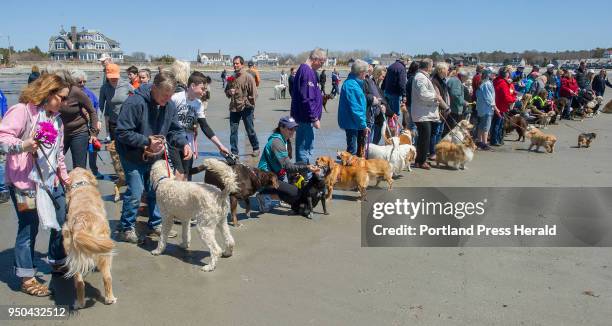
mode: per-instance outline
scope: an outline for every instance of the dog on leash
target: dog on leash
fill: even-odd
[[[549,124],[550,124],[551,120],[556,114],[557,113],[553,110],[550,111],[539,116],[538,120],[539,128],[546,129],[547,129]]]
[[[591,143],[596,137],[596,133],[581,133],[578,137],[578,148],[580,148],[583,146],[587,148],[589,148]]]
[[[466,164],[467,163],[472,161],[476,150],[476,146],[471,137],[466,137],[465,143],[455,144],[449,141],[442,141],[435,146],[436,162],[436,166],[438,166],[442,163],[449,167],[451,162],[452,162],[456,170],[461,169],[467,169]]]
[[[394,175],[399,175],[401,171],[407,168],[409,172],[412,171],[410,165],[411,159],[416,157],[416,149],[413,145],[403,144],[405,145],[400,145],[399,137],[391,137],[392,145],[387,145],[383,146],[372,144],[372,143],[368,145],[368,158],[373,159],[382,159],[387,161],[391,164]]]
[[[322,156],[316,159],[316,165],[323,169],[328,169],[329,171],[325,178],[325,182],[327,190],[327,196],[326,200],[331,200],[334,187],[346,190],[352,190],[356,187],[361,195],[360,199],[364,201],[367,200],[367,189],[369,182],[369,176],[365,168],[350,166],[344,166],[337,163],[328,156]]]
[[[281,99],[281,95],[282,91],[286,89],[286,86],[282,84],[279,84],[274,86],[274,100],[276,100]]]
[[[190,230],[190,220],[195,217],[196,223],[196,228],[202,240],[210,250],[211,261],[201,269],[204,271],[213,271],[216,267],[219,256],[228,257],[232,256],[235,242],[230,232],[227,220],[227,216],[229,212],[229,194],[239,191],[235,172],[227,165],[218,159],[205,159],[203,163],[209,171],[215,171],[220,177],[224,186],[223,190],[211,185],[175,180],[174,175],[168,175],[165,160],[158,160],[153,164],[150,175],[151,184],[156,193],[157,201],[162,217],[162,229],[160,238],[156,249],[150,252],[154,255],[160,255],[165,249],[169,233],[172,227],[174,219],[180,220],[182,225],[182,241],[181,246],[184,250],[189,248],[191,239]],[[217,242],[215,234],[218,229],[225,242],[225,250],[223,251]]]
[[[540,147],[544,147],[547,153],[553,153],[554,149],[557,139],[554,135],[545,134],[540,130],[536,128],[533,128],[527,132],[527,138],[531,138],[531,143],[527,151],[531,151],[533,147],[536,147],[535,152],[539,152]]]
[[[115,202],[119,201],[121,197],[119,187],[126,186],[126,182],[125,173],[122,167],[119,156],[116,150],[115,142],[114,140],[105,146],[110,155],[113,167],[117,176],[117,180],[115,180],[114,184],[114,200]]]
[[[345,151],[342,151],[337,153],[338,158],[344,166],[355,166],[365,168],[371,178],[376,178],[376,186],[378,186],[381,180],[385,180],[388,184],[388,190],[391,190],[393,183],[393,173],[391,165],[386,160],[382,159],[369,159],[361,158],[350,153]]]
[[[323,107],[326,113],[328,113],[328,110],[327,112],[326,106],[327,102],[331,99],[333,99],[333,96],[329,94],[325,94],[323,97]]]
[[[447,141],[451,142],[455,144],[460,144],[464,142],[466,138],[471,137],[470,132],[474,126],[467,120],[460,120],[457,124],[453,129],[451,129],[441,141]]]
[[[259,169],[250,167],[240,163],[230,165],[237,177],[238,191],[230,194],[230,203],[233,226],[238,227],[242,225],[238,223],[237,214],[238,201],[243,201],[245,204],[245,214],[248,216],[251,210],[249,198],[258,191],[264,188],[278,188],[278,176],[272,172],[266,172]],[[203,164],[190,170],[191,175],[207,170],[203,181],[208,184],[213,185],[223,190],[224,186],[222,176],[218,174],[216,170],[208,170],[205,164]]]
[[[62,229],[63,243],[67,256],[65,265],[68,269],[65,277],[74,277],[77,294],[77,305],[80,309],[85,307],[85,286],[83,277],[97,267],[102,274],[105,291],[104,300],[105,304],[114,304],[118,299],[113,295],[111,269],[114,243],[110,237],[111,233],[103,201],[97,186],[97,180],[91,172],[82,168],[76,168],[69,173],[72,184],[67,190],[68,213]]]
[[[518,137],[517,141],[525,142],[525,136],[527,129],[528,124],[524,117],[519,114],[515,114],[515,115],[507,117],[504,121],[504,127],[506,134],[510,133],[513,130],[517,131]]]
[[[317,171],[313,172],[311,177],[299,191],[299,198],[294,202],[291,205],[293,212],[312,219],[314,211],[313,210],[318,204],[320,201],[322,206],[324,215],[329,215],[326,205],[326,177],[329,172],[328,168],[321,168]]]

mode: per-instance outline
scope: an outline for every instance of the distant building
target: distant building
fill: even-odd
[[[98,59],[104,54],[110,55],[114,62],[123,62],[123,51],[121,50],[119,42],[109,38],[100,32],[95,30],[84,30],[77,32],[76,27],[72,25],[71,31],[67,33],[62,27],[59,34],[50,38],[49,43],[49,55],[51,59],[60,61],[67,60],[90,61],[94,61]]]
[[[398,59],[401,57],[403,57],[409,60],[412,58],[408,55],[403,53],[393,52],[393,51],[389,53],[385,53],[381,54],[379,58],[373,58],[371,59],[376,60],[380,63],[379,64],[384,66],[388,66],[392,64]]]
[[[612,59],[612,50],[606,50],[603,55],[603,58],[610,59]]]
[[[220,49],[217,53],[201,53],[199,48],[196,61],[205,65],[214,65],[231,66],[232,63],[230,55],[223,55]]]
[[[324,64],[325,67],[333,67],[337,65],[337,58],[333,57],[334,58],[327,58],[325,63]]]
[[[511,65],[516,67],[519,66],[525,66],[526,64],[526,63],[525,59],[518,57],[514,57],[516,58],[512,58],[510,62]]]
[[[252,60],[256,65],[260,66],[261,65],[265,65],[278,66],[279,64],[279,55],[274,53],[260,52],[258,52],[256,56],[252,56],[251,62]]]

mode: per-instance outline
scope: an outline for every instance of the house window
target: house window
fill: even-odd
[[[63,42],[56,42],[55,45],[56,45],[56,49],[66,49],[66,44]]]
[[[103,50],[105,49],[105,45],[102,43],[96,43],[96,49]]]

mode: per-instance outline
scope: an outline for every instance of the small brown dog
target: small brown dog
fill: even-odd
[[[506,134],[510,133],[514,130],[518,133],[518,137],[517,141],[525,142],[525,135],[528,124],[524,117],[519,114],[514,115],[506,118],[504,121],[505,126],[504,127]]]
[[[117,176],[117,180],[115,181],[114,192],[114,199],[115,203],[121,199],[119,187],[126,186],[125,174],[121,164],[120,159],[115,146],[115,142],[114,140],[105,146],[108,152],[109,152],[114,169]]]
[[[540,147],[544,147],[546,152],[553,153],[554,149],[557,139],[554,135],[546,134],[536,128],[534,128],[527,132],[527,137],[531,139],[531,143],[527,151],[531,151],[534,146],[536,147],[536,152],[539,152]]]
[[[596,137],[596,133],[583,133],[578,136],[578,148],[580,148],[583,146],[587,148],[589,148],[591,143]]]
[[[361,200],[366,201],[367,189],[369,182],[369,176],[365,168],[352,166],[344,166],[337,163],[328,156],[323,156],[316,159],[316,165],[323,168],[329,168],[329,173],[325,176],[325,181],[327,189],[327,196],[326,201],[331,199],[334,187],[346,190],[351,190],[357,188],[361,196]]]
[[[600,111],[603,113],[612,113],[612,100],[610,100]]]
[[[66,264],[68,271],[64,277],[74,277],[77,294],[77,303],[79,308],[85,307],[85,287],[83,276],[97,267],[102,274],[105,291],[105,304],[114,304],[117,299],[113,296],[111,269],[114,243],[111,239],[110,229],[101,195],[97,187],[97,180],[90,171],[80,168],[76,168],[70,172],[71,185],[67,190],[67,200],[68,211],[65,223],[62,228],[63,244],[67,255]]]
[[[370,177],[376,178],[376,186],[378,186],[381,180],[385,180],[388,184],[388,190],[392,190],[393,178],[392,180],[393,173],[392,168],[388,161],[381,159],[369,159],[361,158],[350,153],[345,151],[342,151],[337,153],[338,158],[344,166],[352,166],[361,167],[366,169]]]
[[[328,100],[333,99],[332,95],[328,94],[325,94],[323,97],[323,107],[326,113],[328,112],[326,108],[326,103],[327,105]]]
[[[413,135],[411,131],[407,129],[403,129],[399,135],[400,145],[406,144],[409,145],[413,145]],[[387,132],[384,132],[383,135],[385,144],[387,145],[391,145],[392,143],[392,138],[389,138]]]
[[[463,143],[456,144],[449,141],[442,141],[435,146],[436,160],[436,166],[438,166],[442,163],[449,167],[451,161],[456,169],[466,169],[465,164],[472,161],[476,150],[476,146],[471,137],[467,137]]]

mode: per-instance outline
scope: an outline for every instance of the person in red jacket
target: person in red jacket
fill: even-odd
[[[561,79],[561,87],[559,93],[560,96],[568,99],[568,104],[562,113],[561,119],[570,119],[571,105],[573,100],[578,94],[579,88],[576,80],[574,77],[575,72],[571,71],[567,71]]]
[[[504,117],[516,100],[516,97],[514,87],[511,87],[512,83],[510,76],[510,71],[508,67],[501,67],[498,72],[498,76],[494,79],[493,84],[495,92],[495,104],[499,111],[499,115],[494,113],[490,133],[490,141],[492,146],[500,146],[504,144]]]

